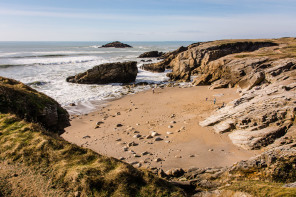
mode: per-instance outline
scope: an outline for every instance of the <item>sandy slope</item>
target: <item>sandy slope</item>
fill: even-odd
[[[255,155],[259,151],[249,151],[243,150],[233,145],[228,138],[227,134],[220,135],[215,133],[207,128],[203,128],[199,126],[198,122],[208,116],[214,110],[221,106],[223,102],[227,103],[237,97],[235,89],[227,89],[209,90],[207,86],[200,87],[182,88],[176,87],[172,88],[156,89],[154,94],[150,91],[142,92],[134,95],[130,95],[118,100],[112,101],[106,106],[96,112],[80,116],[72,116],[71,127],[66,128],[66,132],[62,135],[66,140],[82,146],[90,148],[99,153],[114,157],[124,159],[127,163],[138,162],[134,166],[151,167],[160,167],[166,170],[173,168],[180,167],[187,169],[194,167],[213,167],[226,166]],[[146,136],[155,131],[161,135],[155,137],[147,140]],[[127,147],[130,142],[137,142],[137,146]],[[99,128],[95,128],[98,121],[103,121]],[[141,135],[144,138],[133,138],[137,134]],[[213,98],[217,98],[217,104],[213,104]],[[160,141],[155,141],[156,137],[164,139]],[[154,161],[159,157],[162,161]],[[123,148],[128,147],[126,152]],[[148,151],[146,155],[141,154]],[[168,128],[171,124],[172,128]]]

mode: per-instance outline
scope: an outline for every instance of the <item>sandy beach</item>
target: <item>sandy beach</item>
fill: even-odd
[[[232,144],[228,138],[227,134],[217,134],[209,128],[203,128],[199,125],[199,121],[203,120],[224,103],[226,104],[232,100],[239,97],[235,89],[225,89],[209,90],[207,85],[187,88],[175,87],[156,88],[154,95],[152,90],[126,96],[118,100],[112,101],[106,104],[100,109],[94,112],[83,115],[71,115],[71,125],[62,136],[65,139],[80,146],[89,148],[101,154],[116,158],[132,164],[136,167],[152,168],[156,167],[165,170],[177,168],[189,169],[195,167],[201,168],[210,167],[219,167],[228,166],[238,161],[247,159],[259,153],[259,151],[250,151],[244,150]],[[216,97],[216,104],[213,103]]]

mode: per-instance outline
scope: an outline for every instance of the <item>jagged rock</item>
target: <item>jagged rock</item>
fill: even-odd
[[[183,46],[174,51],[163,54],[162,56],[164,59],[163,61],[151,64],[146,64],[141,67],[141,69],[153,72],[164,72],[166,68],[171,68],[170,66],[170,62],[180,53],[187,50],[189,48],[187,47],[183,47]]]
[[[98,48],[107,48],[111,47],[118,48],[131,48],[133,47],[127,44],[122,43],[118,41],[114,41],[116,42],[113,42],[103,45],[100,47]]]
[[[145,64],[140,67],[142,69],[147,71],[160,73],[165,71],[165,66],[161,65],[160,65],[157,63],[153,64]]]
[[[99,65],[94,67],[83,73],[80,73],[74,76],[71,76],[66,79],[67,82],[77,83],[84,84],[96,84],[117,83],[125,83],[134,82],[138,73],[137,62],[136,62],[130,61],[132,62],[124,62],[108,63]]]
[[[17,116],[30,122],[37,122],[45,128],[53,132],[56,132],[60,134],[64,132],[64,128],[70,125],[69,119],[69,115],[66,110],[63,109],[60,104],[53,99],[49,97],[44,94],[37,91],[22,83],[15,80],[2,77],[0,77],[0,113],[9,113],[16,114]]]
[[[208,73],[206,78],[210,79],[214,76],[210,76],[212,68],[218,67],[222,64],[227,63],[222,61],[217,61],[211,65],[211,67],[208,66],[210,62],[231,54],[243,52],[254,51],[260,48],[270,46],[274,46],[277,44],[270,42],[259,42],[253,41],[255,42],[247,41],[235,42],[227,41],[218,41],[214,42],[199,43],[191,47],[187,50],[177,55],[174,59],[170,61],[170,65],[173,69],[172,73],[168,73],[168,77],[172,80],[190,81],[190,78],[193,71],[199,73],[204,74]],[[200,84],[200,82],[195,82],[195,84]],[[205,79],[203,83],[208,82]],[[197,77],[196,80],[200,80]]]
[[[251,72],[246,76],[249,80],[242,79],[246,85],[241,87],[243,88],[240,98],[231,102],[224,107],[218,110],[211,116],[200,122],[200,126],[212,126],[217,133],[230,132],[229,136],[233,143],[246,149],[259,149],[272,143],[278,138],[282,137],[287,133],[294,120],[296,109],[295,105],[296,101],[295,95],[296,87],[295,77],[296,75],[296,60],[289,58],[277,60],[276,61],[272,60],[267,61],[265,57],[265,61],[252,61],[257,68],[262,68],[252,76]],[[256,88],[252,86],[257,85]],[[242,82],[238,82],[240,85]]]
[[[140,57],[137,58],[154,58],[161,57],[164,53],[163,52],[153,51],[148,51],[150,52],[146,52],[138,56]]]

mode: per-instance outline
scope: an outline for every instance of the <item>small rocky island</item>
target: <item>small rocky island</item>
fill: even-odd
[[[83,84],[97,84],[118,83],[127,83],[134,82],[138,73],[137,62],[133,61],[129,61],[131,62],[123,62],[109,63],[103,64],[96,66],[91,69],[87,70],[86,72],[77,74],[78,75],[68,77],[66,80],[68,82]]]
[[[113,42],[103,45],[100,47],[98,48],[111,48],[109,47],[118,48],[131,48],[133,47],[127,44],[121,43],[123,42],[116,41],[114,42]]]

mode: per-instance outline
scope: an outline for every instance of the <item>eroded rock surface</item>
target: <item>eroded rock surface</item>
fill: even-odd
[[[148,51],[150,52],[146,52],[138,56],[140,57],[137,58],[154,58],[161,57],[164,53],[163,52],[155,51]]]
[[[83,73],[80,73],[74,76],[71,76],[66,79],[67,81],[68,82],[84,84],[96,84],[117,83],[125,83],[134,82],[138,73],[137,62],[133,61],[129,62],[124,62],[108,63],[99,65],[92,68]]]

